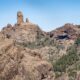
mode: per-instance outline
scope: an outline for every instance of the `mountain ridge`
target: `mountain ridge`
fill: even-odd
[[[28,18],[27,18],[25,23],[24,21],[22,12],[19,11],[17,14],[17,23],[13,26],[10,24],[9,24],[1,30],[0,35],[0,79],[3,80],[71,80],[69,79],[75,80],[79,80],[80,76],[79,68],[80,56],[80,39],[79,41],[80,33],[80,25],[75,25],[68,23],[61,27],[51,31],[50,32],[46,32],[41,29],[40,28],[39,26],[30,22]],[[77,70],[76,67],[76,63],[77,65]],[[74,66],[71,66],[72,65]]]

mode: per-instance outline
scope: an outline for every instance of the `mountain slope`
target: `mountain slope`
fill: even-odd
[[[1,30],[0,35],[0,80],[79,80],[80,76],[80,70],[79,66],[80,60],[80,38],[79,40],[80,34],[80,25],[66,24],[65,25],[50,32],[45,32],[40,29],[39,26],[30,22],[29,19],[26,19],[26,22],[24,22],[23,16],[21,12],[18,12],[17,15],[17,23],[13,26],[10,24],[9,24]]]

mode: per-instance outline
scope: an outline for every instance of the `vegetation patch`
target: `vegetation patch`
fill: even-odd
[[[54,71],[57,72],[65,72],[66,71],[66,67],[67,68],[75,63],[79,60],[77,53],[77,51],[75,47],[74,48],[72,47],[68,52],[68,54],[66,55],[64,55],[58,60],[53,64]]]
[[[75,44],[78,46],[80,46],[80,37],[76,39]]]
[[[54,40],[53,40],[48,37],[43,37],[45,38],[40,38],[35,41],[36,42],[31,42],[21,43],[17,43],[24,46],[25,47],[32,48],[30,49],[41,48],[47,46],[53,46],[54,44]]]

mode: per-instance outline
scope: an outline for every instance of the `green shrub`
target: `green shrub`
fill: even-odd
[[[73,70],[74,71],[69,71],[68,76],[69,76],[69,80],[75,80],[76,78],[77,72]]]
[[[78,47],[80,44],[80,38],[76,38],[78,39],[75,41],[75,45],[76,43]]]
[[[75,63],[77,63],[75,62],[79,60],[77,53],[76,55],[77,52],[75,48],[71,48],[68,53],[67,55],[64,55],[58,60],[53,64],[54,71],[57,72],[55,71],[61,72],[65,72],[66,71],[66,67],[67,68],[71,65]]]
[[[54,40],[53,40],[48,37],[41,37],[40,39],[40,36],[38,40],[38,37],[35,42],[31,42],[21,43],[17,43],[25,47],[31,48],[32,49],[37,48],[41,48],[46,46],[50,46],[54,45]]]
[[[68,76],[74,77],[75,79],[77,72],[73,70],[72,72],[71,70],[68,74]]]
[[[55,78],[57,78],[63,75],[62,74],[61,72],[60,72],[55,72]]]

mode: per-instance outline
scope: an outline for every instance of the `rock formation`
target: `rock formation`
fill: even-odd
[[[18,15],[18,20],[17,25],[11,26],[13,25],[8,24],[7,27],[3,28],[0,34],[0,80],[54,80],[54,74],[52,68],[53,70],[52,64],[47,61],[43,59],[40,53],[36,52],[35,51],[30,49],[26,47],[21,46],[22,44],[26,44],[28,42],[33,42],[35,41],[37,36],[42,34],[42,32],[37,25],[31,23],[27,25],[27,23],[26,25],[24,21],[23,23],[23,16],[21,12],[18,12],[17,17]],[[28,19],[27,22],[29,22]]]
[[[8,26],[2,29],[4,30],[1,31],[6,37],[9,36],[9,38],[12,38],[16,40],[17,41],[22,43],[22,42],[26,43],[27,42],[32,42],[36,41],[36,37],[39,36],[36,34],[43,34],[42,30],[38,27],[39,26],[28,21],[30,20],[27,18],[25,23],[23,20],[23,17],[22,12],[18,12],[17,15],[17,24],[13,26],[9,25],[11,24],[6,25]]]
[[[24,22],[23,20],[23,16],[22,12],[19,11],[17,14],[17,24],[20,25]]]
[[[65,39],[66,40],[67,39],[74,40],[80,35],[80,31],[79,33],[80,29],[77,25],[70,24],[68,23],[66,24],[65,25],[61,27],[56,29],[57,30],[54,30],[49,33],[51,36],[52,37],[54,37],[58,39],[58,41],[61,37],[63,41]]]

